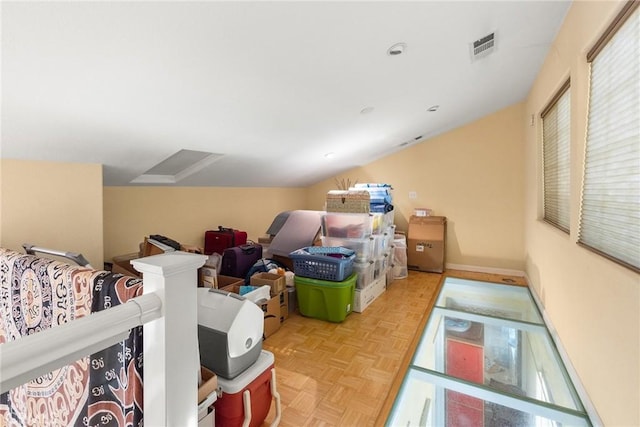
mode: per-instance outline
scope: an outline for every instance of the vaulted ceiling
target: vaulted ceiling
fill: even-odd
[[[525,99],[569,7],[568,1],[288,2],[80,2],[2,2],[2,158],[103,163],[105,185],[128,185],[145,172],[162,177],[163,185],[196,186],[305,186],[390,154]],[[219,154],[181,172],[153,167],[181,150]],[[492,32],[495,36],[494,52],[473,60],[470,45]],[[403,53],[391,56],[387,50],[402,42]],[[164,166],[188,166],[177,161]]]

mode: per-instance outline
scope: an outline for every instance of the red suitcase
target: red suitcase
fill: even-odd
[[[256,262],[262,258],[262,245],[250,243],[225,249],[223,254],[220,274],[226,276],[241,278],[245,278],[251,268]]]
[[[209,230],[205,232],[205,236],[204,253],[210,256],[213,252],[223,255],[225,249],[236,246],[246,244],[247,238],[247,232],[219,226],[217,230]]]

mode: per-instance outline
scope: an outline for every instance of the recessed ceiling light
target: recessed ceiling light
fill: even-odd
[[[324,157],[328,159],[331,159],[335,157],[335,153],[333,152],[329,152],[325,154]]]
[[[368,114],[374,111],[374,107],[366,107],[360,111],[360,114]]]
[[[427,111],[430,112],[436,112],[439,108],[441,106],[437,105],[432,105],[434,106],[429,107]]]
[[[396,43],[388,49],[387,54],[391,56],[396,56],[401,54],[405,51],[407,47],[405,43]]]

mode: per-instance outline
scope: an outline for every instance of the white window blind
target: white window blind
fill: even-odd
[[[610,28],[587,56],[591,64],[590,70],[591,76],[587,135],[580,226],[578,243],[589,248],[640,273],[640,10],[636,1],[627,3]]]
[[[569,81],[567,81],[553,98],[549,104],[541,113],[543,130],[544,212],[544,220],[569,234],[570,220],[570,101]]]

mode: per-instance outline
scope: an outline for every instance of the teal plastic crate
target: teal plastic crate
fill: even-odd
[[[344,321],[347,315],[352,312],[357,275],[354,273],[345,280],[340,282],[320,280],[305,277],[295,276],[295,285],[298,303],[299,312],[304,316],[332,322],[340,322]]]

